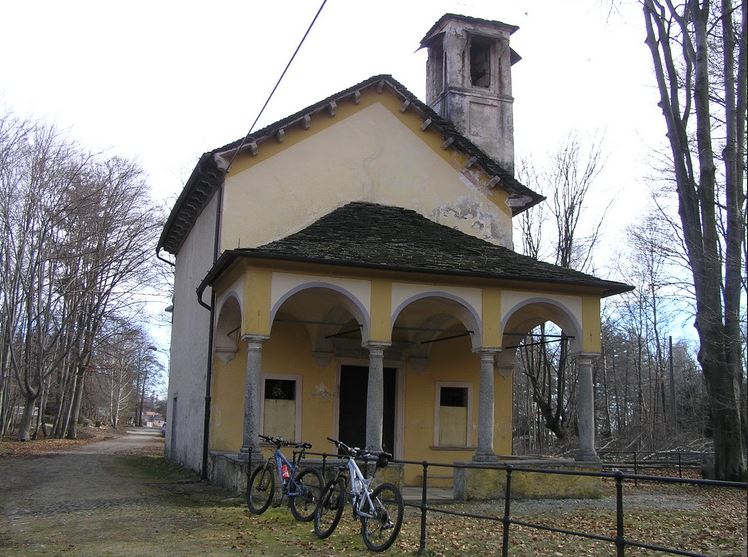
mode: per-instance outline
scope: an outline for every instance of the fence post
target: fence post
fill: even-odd
[[[253,450],[251,446],[248,449],[246,465],[246,488],[245,490],[247,499],[249,497],[251,469],[252,461],[252,452]]]
[[[426,526],[427,504],[427,485],[428,463],[425,459],[422,463],[423,470],[422,475],[421,518],[420,527],[420,534],[418,554],[421,555],[425,554],[426,550]]]
[[[682,464],[681,453],[680,451],[676,454],[678,454],[678,468],[679,478],[682,478]]]
[[[636,450],[635,452],[634,450],[634,475],[638,477],[637,453]],[[634,480],[634,485],[638,487],[638,481],[636,477]]]
[[[502,557],[508,557],[509,553],[509,536],[510,514],[511,484],[512,465],[508,465],[506,469],[505,503],[504,515],[502,520],[503,526],[502,549]]]
[[[616,470],[615,474],[616,490],[616,553],[617,557],[624,557],[625,553],[624,525],[623,512],[622,476],[623,476],[622,472]]]

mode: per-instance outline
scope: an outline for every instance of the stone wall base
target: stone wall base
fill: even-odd
[[[540,473],[523,471],[516,461],[513,461],[511,492],[512,498],[600,498],[602,494],[602,479],[598,477]],[[491,464],[483,464],[476,468],[454,468],[454,496],[456,500],[475,500],[503,498],[505,494],[507,470],[490,468]],[[600,466],[564,460],[523,461],[522,465],[529,467],[556,470],[592,472],[601,472]],[[461,464],[477,465],[470,462]]]
[[[247,484],[247,461],[241,459],[237,453],[212,451],[209,456],[208,463],[208,478],[211,483],[229,489],[238,493],[245,493]],[[404,465],[392,463],[386,467],[377,469],[374,484],[387,482],[392,483],[401,488],[404,481]],[[335,460],[327,460],[325,467],[325,481],[329,481],[334,476],[341,461]],[[322,460],[305,459],[301,467],[313,467],[322,470]],[[253,460],[250,471],[266,461],[266,457],[258,460]],[[368,471],[359,463],[362,470],[369,478],[374,467],[373,463],[369,464]]]

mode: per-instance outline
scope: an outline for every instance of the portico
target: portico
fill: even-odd
[[[410,273],[392,264],[368,269],[352,264],[282,259],[279,252],[299,248],[302,239],[290,237],[272,247],[232,252],[220,259],[200,287],[213,286],[216,296],[212,438],[211,449],[243,453],[258,449],[258,433],[280,434],[311,442],[321,450],[330,450],[324,438],[339,435],[342,420],[357,419],[349,413],[341,414],[341,380],[343,368],[354,374],[361,368],[363,396],[353,408],[361,417],[361,443],[374,450],[385,449],[402,459],[450,462],[458,460],[493,461],[500,455],[511,455],[511,409],[514,354],[518,336],[546,319],[556,322],[570,338],[579,363],[580,382],[577,388],[580,438],[578,460],[595,462],[591,362],[599,346],[599,300],[603,288],[616,286],[596,279],[588,284],[557,282],[519,284],[517,279],[491,278],[474,271],[458,275],[414,268]],[[468,241],[460,232],[450,231],[402,209],[351,203],[311,226],[310,238],[348,238],[331,249],[338,259],[353,248],[370,251],[347,225],[359,210],[384,214],[397,234],[457,234],[458,244]],[[279,406],[269,391],[271,384],[290,394]],[[241,399],[243,421],[224,419],[237,413],[229,408]],[[385,369],[395,374],[389,396],[385,387]],[[423,246],[413,239],[412,253],[423,253]],[[415,472],[406,469],[405,482],[414,481]],[[578,283],[588,280],[573,274]]]

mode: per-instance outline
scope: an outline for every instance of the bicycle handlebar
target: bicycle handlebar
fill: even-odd
[[[301,442],[297,443],[284,440],[282,437],[278,437],[268,436],[260,434],[259,437],[263,440],[276,446],[276,448],[287,447],[292,447],[300,449],[308,449],[312,448],[312,444],[305,442]]]
[[[369,456],[373,456],[378,458],[383,457],[389,460],[394,456],[390,453],[383,451],[370,451],[366,449],[362,449],[357,447],[350,447],[341,441],[328,437],[326,438],[336,446],[336,447],[344,452],[348,456],[355,458],[365,458]]]

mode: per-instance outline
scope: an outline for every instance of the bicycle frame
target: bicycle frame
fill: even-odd
[[[294,452],[294,456],[291,462],[283,453],[278,446],[274,452],[273,456],[270,460],[275,460],[277,478],[280,480],[282,492],[289,496],[295,496],[300,494],[298,486],[295,480],[298,463],[300,459],[297,455],[301,456],[301,452],[298,453]],[[289,475],[288,479],[284,479],[282,473],[282,468],[285,463]]]
[[[375,508],[370,496],[371,492],[370,486],[373,478],[366,479],[353,457],[348,455],[346,464],[350,483],[350,494],[352,508],[355,516],[371,518],[375,518],[375,515],[365,511],[364,508],[371,509]]]
[[[370,451],[348,446],[343,442],[327,437],[337,447],[344,460],[339,466],[333,480],[327,483],[321,494],[314,513],[314,533],[320,540],[329,537],[338,525],[345,506],[346,494],[350,500],[353,517],[360,520],[362,537],[368,549],[375,551],[383,551],[390,547],[399,533],[402,524],[404,509],[401,493],[395,485],[385,482],[371,488],[377,468],[386,466],[392,455],[382,451]],[[368,457],[376,457],[376,467],[370,478],[365,477],[355,458],[368,460]]]

